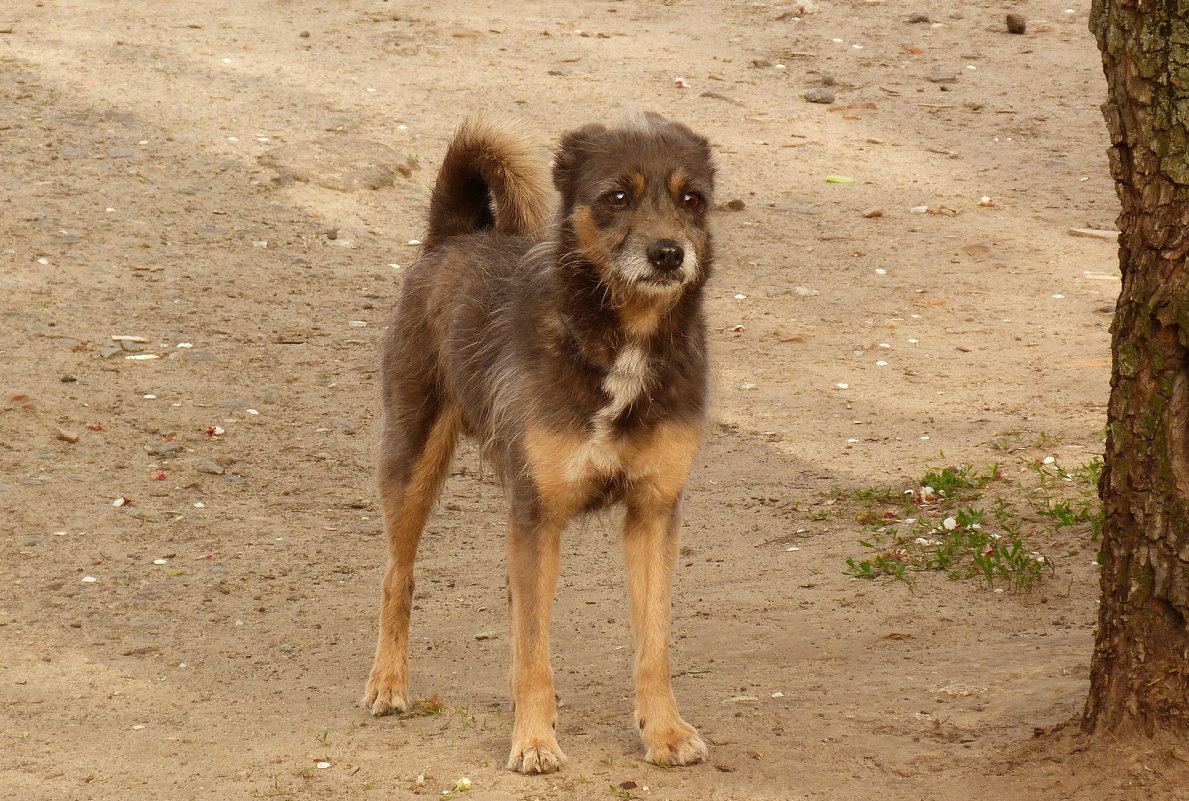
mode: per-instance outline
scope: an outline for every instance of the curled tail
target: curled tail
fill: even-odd
[[[545,159],[521,128],[513,123],[493,121],[483,117],[470,117],[462,123],[449,146],[439,171],[431,198],[427,233],[424,239],[424,249],[429,250],[441,245],[448,238],[491,228],[508,235],[531,234],[541,227],[546,218],[551,189]]]

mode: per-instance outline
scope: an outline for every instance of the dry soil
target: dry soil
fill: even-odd
[[[0,796],[15,799],[369,799],[438,796],[468,776],[473,799],[1184,799],[1183,763],[1151,743],[1093,747],[1073,731],[1086,689],[1098,587],[1089,531],[1029,514],[1031,463],[1049,456],[1072,469],[1100,454],[1109,379],[1109,324],[1119,280],[1113,242],[1069,235],[1070,228],[1112,229],[1117,208],[1104,154],[1101,66],[1082,3],[821,0],[819,4],[632,0],[500,2],[7,0],[0,9],[0,541]],[[572,762],[558,775],[527,778],[502,769],[509,738],[501,492],[470,450],[462,454],[422,545],[412,653],[415,693],[441,703],[439,715],[372,719],[357,705],[371,660],[383,550],[373,489],[376,340],[419,236],[434,171],[454,127],[467,112],[487,108],[524,118],[548,143],[573,126],[651,108],[684,121],[712,139],[720,171],[719,201],[741,200],[715,218],[720,257],[709,297],[717,397],[705,447],[687,491],[684,547],[675,590],[674,685],[685,714],[713,743],[710,763],[671,771],[643,763],[631,720],[630,643],[615,514],[589,520],[566,535],[554,630],[561,741]],[[1014,504],[1030,546],[1056,565],[1028,594],[922,573],[912,583],[859,580],[844,573],[874,508],[854,491],[914,489],[930,466],[1003,467],[989,493]],[[1027,17],[1025,35],[1005,31],[1007,12]],[[805,102],[815,87],[835,93],[833,105]]]

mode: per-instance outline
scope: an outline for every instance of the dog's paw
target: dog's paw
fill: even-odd
[[[525,774],[543,774],[555,772],[568,760],[553,738],[525,738],[527,739],[514,741],[506,768]]]
[[[675,766],[693,764],[708,759],[708,747],[695,728],[678,718],[673,724],[654,727],[646,726],[641,734],[646,749],[645,760],[656,764]]]
[[[373,675],[368,681],[365,695],[362,701],[362,706],[368,710],[373,716],[381,716],[397,713],[404,713],[410,709],[410,702],[405,684],[392,677],[383,678]]]

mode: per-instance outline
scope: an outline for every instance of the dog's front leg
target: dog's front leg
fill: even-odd
[[[559,543],[562,524],[545,518],[539,510],[539,503],[514,503],[508,538],[509,567],[508,584],[513,663],[510,680],[515,716],[512,745],[507,765],[509,769],[531,774],[555,772],[567,759],[557,744],[555,729],[556,706],[550,658],[549,633],[551,614],[559,567]]]
[[[670,665],[668,652],[671,614],[671,584],[678,548],[679,511],[677,501],[659,498],[653,492],[644,492],[628,499],[624,527],[624,543],[634,640],[634,669],[636,689],[636,719],[646,751],[645,759],[658,764],[685,765],[704,760],[708,755],[707,746],[694,727],[685,722],[678,712],[670,681]]]

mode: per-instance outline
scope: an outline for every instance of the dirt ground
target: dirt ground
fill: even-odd
[[[913,489],[930,466],[1001,463],[1009,496],[1032,459],[1082,465],[1100,452],[1109,380],[1109,323],[1119,285],[1114,243],[1069,235],[1070,228],[1112,229],[1117,206],[1105,161],[1101,67],[1082,3],[821,0],[814,14],[789,3],[633,0],[499,2],[8,0],[0,10],[0,510],[0,737],[0,795],[14,799],[398,798],[440,795],[468,776],[473,799],[1185,799],[1175,759],[1148,743],[1089,749],[1069,727],[1086,693],[1098,585],[1086,530],[1025,526],[1057,568],[1028,594],[926,573],[908,583],[863,581],[843,574],[864,533],[855,489]],[[720,201],[742,200],[715,220],[720,258],[709,296],[717,398],[705,447],[687,491],[684,549],[675,586],[674,685],[685,715],[712,743],[709,764],[671,771],[643,763],[631,720],[630,639],[615,516],[587,521],[567,534],[553,633],[565,771],[529,778],[503,770],[509,734],[501,492],[470,450],[462,454],[421,547],[411,653],[414,693],[441,701],[440,714],[372,720],[358,705],[371,659],[383,552],[373,488],[377,336],[420,233],[432,176],[455,124],[480,107],[508,112],[529,122],[548,144],[572,126],[650,108],[685,121],[715,142]],[[1027,17],[1026,35],[1005,32],[1006,12]],[[803,99],[819,86],[837,94],[832,106]]]

